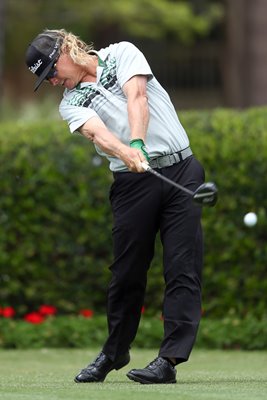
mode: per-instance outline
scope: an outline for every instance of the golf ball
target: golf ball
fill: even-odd
[[[249,227],[251,227],[255,225],[256,225],[257,221],[257,216],[254,212],[251,212],[247,213],[244,217],[244,224]]]

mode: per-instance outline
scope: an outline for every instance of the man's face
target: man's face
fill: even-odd
[[[54,77],[48,79],[51,85],[56,86],[62,86],[68,89],[72,89],[77,86],[78,83],[82,80],[84,73],[84,69],[80,66],[74,63],[71,58],[68,54],[61,54],[58,59],[54,66],[55,72]]]

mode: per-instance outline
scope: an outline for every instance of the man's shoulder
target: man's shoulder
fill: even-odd
[[[109,55],[111,56],[115,56],[120,54],[127,50],[132,51],[134,50],[132,49],[136,49],[136,46],[132,43],[128,41],[119,41],[121,42],[114,43],[104,48],[102,48],[97,52],[102,59],[105,60]]]

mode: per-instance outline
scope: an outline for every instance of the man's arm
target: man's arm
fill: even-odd
[[[100,148],[107,154],[117,157],[123,161],[130,171],[135,172],[144,172],[144,171],[140,163],[147,160],[145,149],[143,150],[138,146],[130,147],[124,144],[111,132],[107,128],[103,122],[98,117],[93,117],[88,120],[79,130],[82,134],[90,140]],[[127,105],[128,117],[131,133],[131,140],[140,139],[145,142],[146,135],[149,119],[149,110],[146,90],[147,78],[146,76],[136,75],[127,81],[123,86],[123,90],[127,98]]]
[[[141,161],[145,161],[145,157],[138,149],[132,148],[124,144],[111,132],[107,128],[100,118],[96,117],[92,117],[79,129],[80,133],[90,140],[102,150],[107,154],[117,157],[123,161],[130,171],[135,172],[144,172],[144,171],[141,165]]]
[[[123,90],[127,98],[127,103],[128,119],[130,127],[131,133],[131,137],[130,146],[137,149],[142,152],[148,162],[149,158],[145,144],[145,142],[149,120],[149,111],[147,93],[146,89],[147,81],[147,75],[135,75],[124,84]]]
[[[147,77],[142,75],[136,75],[126,82],[123,87],[123,91],[127,98],[127,104],[128,118],[131,131],[131,140],[136,139],[141,139],[145,142],[147,130],[149,119],[149,111],[147,93],[146,87],[147,83]]]

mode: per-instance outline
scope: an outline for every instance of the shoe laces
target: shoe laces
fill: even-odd
[[[80,373],[83,373],[87,372],[93,368],[98,365],[98,364],[102,359],[104,355],[104,354],[105,353],[101,352],[92,363],[88,364],[88,366],[83,369],[82,369]]]
[[[161,365],[162,363],[162,358],[158,357],[156,357],[153,361],[148,364],[146,368],[150,368],[152,369],[156,367]]]

